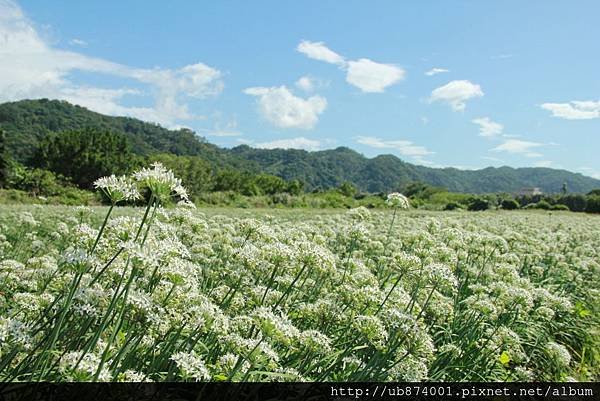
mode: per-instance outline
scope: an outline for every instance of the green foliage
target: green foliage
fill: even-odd
[[[600,189],[595,189],[591,191],[586,195],[600,195]]]
[[[516,200],[512,199],[504,199],[501,203],[501,208],[505,210],[514,210],[519,208],[520,207],[518,202]]]
[[[12,160],[7,167],[6,188],[0,195],[0,203],[41,203],[71,205],[85,205],[98,203],[98,198],[94,193],[76,188],[64,178],[46,170],[34,168],[28,168]]]
[[[304,183],[298,180],[293,180],[288,183],[287,190],[287,192],[291,194],[292,195],[299,195],[304,192],[303,191],[304,187]]]
[[[134,153],[145,155],[156,153],[172,153],[180,155],[209,155],[217,164],[220,157],[220,152],[216,152],[217,147],[206,143],[192,131],[188,129],[168,130],[156,124],[148,123],[132,118],[106,116],[69,103],[64,101],[41,99],[0,104],[0,128],[4,128],[7,133],[7,146],[17,161],[25,162],[31,159],[40,141],[49,134],[64,131],[77,131],[91,129],[103,132],[114,132],[123,134],[130,140]]]
[[[558,203],[565,205],[572,211],[577,212],[582,212],[586,210],[587,200],[585,196],[580,194],[571,194],[562,197],[558,199]]]
[[[490,209],[491,206],[489,200],[478,197],[475,197],[471,198],[468,204],[468,210],[471,211],[482,211]]]
[[[525,209],[533,209],[546,210],[550,210],[552,209],[552,205],[550,205],[547,201],[543,200],[540,201],[535,203],[531,203],[524,206],[522,207]],[[563,210],[561,209],[556,209],[559,210]]]
[[[462,209],[462,205],[458,203],[454,202],[449,202],[444,206],[444,210],[449,211],[460,209]]]
[[[600,195],[592,195],[587,198],[586,212],[591,213],[600,213]]]
[[[229,169],[225,169],[217,172],[214,176],[212,190],[220,192],[234,191],[246,196],[274,195],[275,194],[288,193],[297,195],[302,193],[303,184],[296,180],[288,182],[279,177],[267,174],[256,174]]]
[[[176,176],[181,178],[183,184],[189,192],[190,196],[194,199],[198,197],[201,193],[212,191],[214,184],[214,178],[212,169],[209,163],[197,156],[179,156],[172,154],[162,153],[149,156],[149,162],[160,162],[166,167],[174,172]]]
[[[7,177],[8,173],[8,155],[6,149],[6,136],[4,131],[0,128],[0,189],[6,186]]]
[[[21,162],[30,162],[38,143],[51,133],[92,128],[101,132],[115,132],[127,137],[135,154],[145,156],[162,153],[200,157],[210,164],[212,170],[231,170],[256,174],[262,173],[277,176],[287,181],[297,180],[304,183],[306,191],[316,188],[337,188],[345,182],[351,183],[361,191],[373,193],[399,190],[414,182],[426,183],[433,188],[446,188],[450,191],[468,193],[515,192],[524,187],[540,187],[545,193],[559,193],[564,183],[568,185],[569,191],[585,193],[600,186],[599,180],[562,170],[543,168],[490,168],[474,171],[465,171],[452,168],[436,169],[406,163],[394,156],[384,155],[369,159],[350,149],[343,147],[335,149],[315,152],[293,149],[254,149],[244,145],[229,149],[220,148],[207,142],[192,131],[184,129],[174,131],[130,118],[104,116],[63,101],[53,101],[42,99],[0,104],[0,127],[7,132],[7,147],[11,155]],[[254,193],[254,188],[246,187],[246,193]],[[433,195],[423,192],[424,197]]]
[[[561,204],[553,204],[555,205],[551,205],[550,210],[557,211],[567,211],[571,210],[568,208],[568,206]]]
[[[34,196],[45,196],[58,194],[62,188],[64,183],[59,180],[55,174],[47,170],[39,169],[29,169],[22,166],[15,166],[10,177],[10,186],[27,192]]]
[[[432,198],[433,196],[441,194],[447,194],[448,192],[445,188],[441,187],[432,186],[427,184],[423,182],[412,182],[404,187],[403,191],[401,192],[412,199],[420,199],[426,201]]]
[[[539,209],[546,210],[550,210],[551,206],[547,201],[543,200],[541,200],[536,204],[536,208]]]
[[[266,194],[270,195],[282,193],[287,191],[288,187],[287,183],[282,179],[278,177],[271,175],[265,174],[261,174],[253,177],[253,181],[255,185],[259,188],[260,194]]]
[[[353,185],[349,182],[344,182],[338,187],[338,191],[343,195],[349,197],[353,197],[357,195],[358,191],[358,189]]]
[[[137,163],[127,139],[123,135],[93,130],[82,130],[80,131],[69,131],[49,135],[42,140],[37,151],[35,164],[41,168],[46,169],[69,178],[74,183],[81,188],[91,189],[95,180],[100,176],[115,174],[123,174],[131,170]]]

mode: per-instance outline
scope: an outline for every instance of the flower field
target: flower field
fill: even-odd
[[[196,210],[185,204],[175,207],[160,207],[172,193],[185,199],[185,191],[174,178],[146,170],[127,182],[114,179],[96,183],[101,190],[112,189],[113,205],[137,195],[137,187],[146,188],[147,207],[68,208],[43,206],[5,207],[0,210],[0,381],[421,381],[470,381],[598,380],[600,360],[600,218],[569,213],[517,212],[421,212],[402,209],[401,198],[386,212],[372,212],[363,208],[346,211],[292,211]]]

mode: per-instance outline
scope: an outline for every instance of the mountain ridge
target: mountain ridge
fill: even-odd
[[[7,148],[16,159],[25,163],[32,157],[39,141],[49,133],[67,130],[91,128],[121,133],[128,137],[135,153],[145,155],[156,153],[172,153],[178,155],[198,156],[206,160],[216,169],[237,169],[253,172],[263,172],[279,176],[287,180],[298,179],[304,181],[308,189],[336,187],[345,182],[351,182],[363,191],[374,192],[398,190],[408,183],[418,181],[457,192],[483,193],[488,192],[515,192],[524,187],[538,187],[547,193],[560,192],[565,181],[570,192],[587,192],[600,186],[600,180],[570,171],[541,167],[488,167],[477,170],[461,170],[453,167],[435,168],[411,164],[391,154],[380,155],[370,158],[346,146],[326,150],[310,151],[299,149],[262,149],[241,145],[231,148],[222,148],[209,142],[189,129],[169,130],[158,125],[127,117],[107,116],[64,101],[43,99],[0,103],[0,128],[7,133]]]

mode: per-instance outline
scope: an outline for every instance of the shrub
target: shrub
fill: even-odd
[[[9,165],[7,152],[6,151],[6,142],[5,135],[4,131],[0,129],[0,189],[6,186],[8,175],[8,165]]]
[[[426,203],[422,200],[417,198],[410,198],[410,203],[412,207],[417,208],[422,208],[425,204]]]
[[[468,210],[471,211],[481,211],[488,210],[490,207],[490,203],[488,200],[480,198],[471,198],[468,205]]]
[[[589,213],[600,213],[600,195],[592,195],[587,198],[587,204],[586,209],[585,211]]]
[[[568,206],[561,204],[556,204],[551,206],[550,210],[559,211],[570,211],[570,209],[568,207]]]
[[[544,200],[542,200],[538,202],[535,207],[537,209],[549,210],[551,209],[551,205],[546,201]]]
[[[455,210],[459,209],[458,210],[462,209],[462,205],[458,204],[460,203],[452,202],[450,202],[445,205],[444,210],[448,211]]]
[[[584,195],[576,194],[567,195],[562,197],[558,199],[558,203],[561,204],[566,205],[571,211],[576,212],[582,212],[586,210],[587,200]]]
[[[516,200],[512,199],[506,199],[501,202],[501,208],[505,210],[514,210],[519,208],[520,206],[518,202]]]
[[[595,189],[587,193],[588,196],[595,195],[600,195],[600,189]]]
[[[358,189],[352,184],[349,182],[343,182],[338,188],[339,193],[347,197],[353,197],[358,193]]]

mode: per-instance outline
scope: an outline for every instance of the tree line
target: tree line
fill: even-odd
[[[286,193],[297,195],[303,192],[303,183],[297,180],[285,180],[277,176],[227,168],[218,169],[201,157],[189,155],[179,155],[168,153],[155,153],[144,155],[134,153],[127,137],[121,134],[91,129],[82,129],[48,134],[39,143],[32,157],[25,163],[21,163],[11,158],[6,151],[6,137],[3,131],[0,135],[0,187],[25,190],[37,196],[56,192],[58,186],[69,185],[84,190],[93,190],[93,182],[100,176],[127,174],[152,162],[160,162],[180,177],[193,198],[203,193],[219,191],[231,191],[248,196],[267,195]]]
[[[0,187],[24,191],[36,197],[59,196],[66,203],[87,203],[90,199],[93,182],[101,176],[126,174],[154,162],[160,162],[181,178],[192,199],[215,204],[230,204],[237,194],[248,197],[271,196],[270,204],[297,205],[304,207],[315,205],[305,200],[300,201],[290,198],[304,194],[306,189],[303,182],[295,179],[287,180],[274,175],[233,168],[226,164],[222,168],[215,167],[215,163],[198,156],[156,152],[145,155],[135,153],[129,137],[119,133],[94,129],[81,129],[48,134],[41,140],[25,163],[15,160],[7,150],[5,133],[0,129]],[[566,183],[561,194],[526,196],[515,196],[507,193],[475,194],[451,192],[441,186],[434,186],[421,182],[411,182],[403,185],[399,182],[394,189],[408,196],[415,207],[439,210],[463,210],[476,211],[494,209],[516,210],[520,209],[567,210],[578,212],[600,213],[600,189],[585,194],[567,193]],[[371,195],[363,193],[352,183],[346,181],[333,188],[313,188],[310,193],[322,200],[316,203],[322,207],[352,207],[357,205],[380,207],[385,196],[384,192]],[[229,199],[206,194],[231,192]]]

